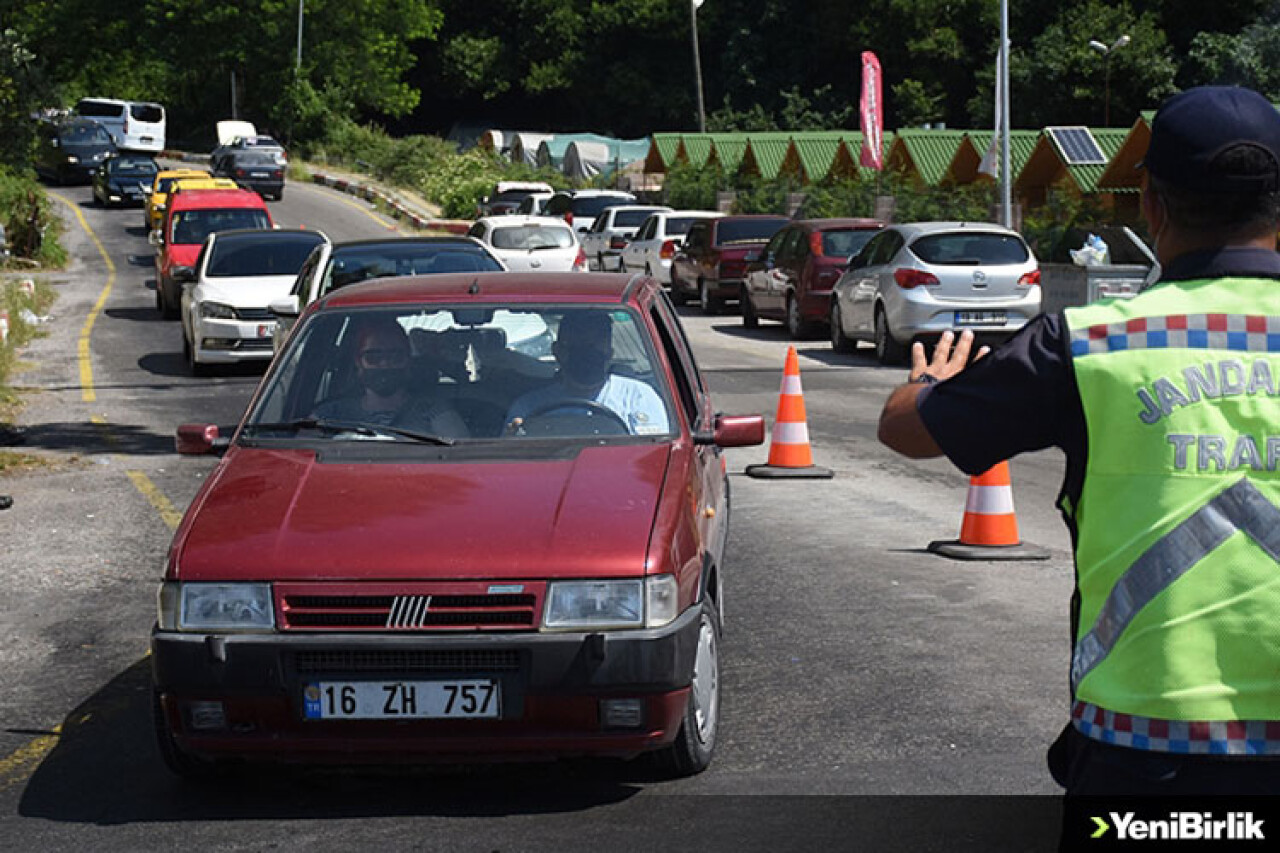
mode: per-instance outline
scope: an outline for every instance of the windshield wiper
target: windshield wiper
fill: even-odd
[[[375,437],[379,435],[392,435],[411,439],[419,442],[451,447],[455,443],[453,439],[438,435],[391,426],[387,426],[359,421],[324,419],[309,417],[282,422],[250,424],[246,426],[246,430],[263,431],[278,430],[296,432],[303,430],[312,429],[328,433],[338,433],[349,432],[368,437]]]

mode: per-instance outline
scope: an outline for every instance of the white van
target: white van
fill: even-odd
[[[104,98],[84,98],[77,103],[76,114],[97,121],[107,130],[118,148],[122,150],[157,153],[163,150],[165,143],[166,115],[162,105],[148,102],[136,102]]]

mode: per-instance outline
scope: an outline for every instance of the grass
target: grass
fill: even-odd
[[[0,450],[0,474],[10,474],[53,469],[65,464],[65,460],[58,460],[29,454],[6,450]]]
[[[25,280],[19,276],[0,280],[0,315],[7,315],[8,332],[4,341],[0,343],[0,422],[10,420],[20,407],[21,402],[16,392],[10,385],[11,378],[18,365],[17,352],[31,340],[48,334],[37,325],[23,321],[23,314],[28,311],[37,316],[46,315],[56,298],[53,289],[45,282],[25,279],[34,283],[34,288],[24,288],[21,283]]]

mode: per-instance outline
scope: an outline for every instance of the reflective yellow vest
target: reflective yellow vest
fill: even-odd
[[[1142,748],[1186,752],[1280,754],[1280,719],[1280,280],[1232,279],[1164,283],[1131,300],[1118,300],[1066,310],[1073,365],[1085,416],[1089,451],[1079,502],[1063,508],[1075,521],[1079,620],[1072,666],[1076,726],[1095,738]]]

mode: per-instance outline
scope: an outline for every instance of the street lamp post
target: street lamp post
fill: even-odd
[[[1111,53],[1129,44],[1131,40],[1129,35],[1124,34],[1109,46],[1098,40],[1090,40],[1089,47],[1102,54],[1104,61],[1104,127],[1110,127],[1109,112],[1109,64]]]
[[[697,30],[697,11],[705,0],[690,0],[692,41],[694,63],[696,82],[696,91],[699,128],[700,133],[706,133],[706,124],[702,77],[700,62],[699,44]]]
[[[297,41],[295,71],[295,78],[300,76],[302,57],[303,31],[304,17],[304,0],[299,0],[298,7]]]

